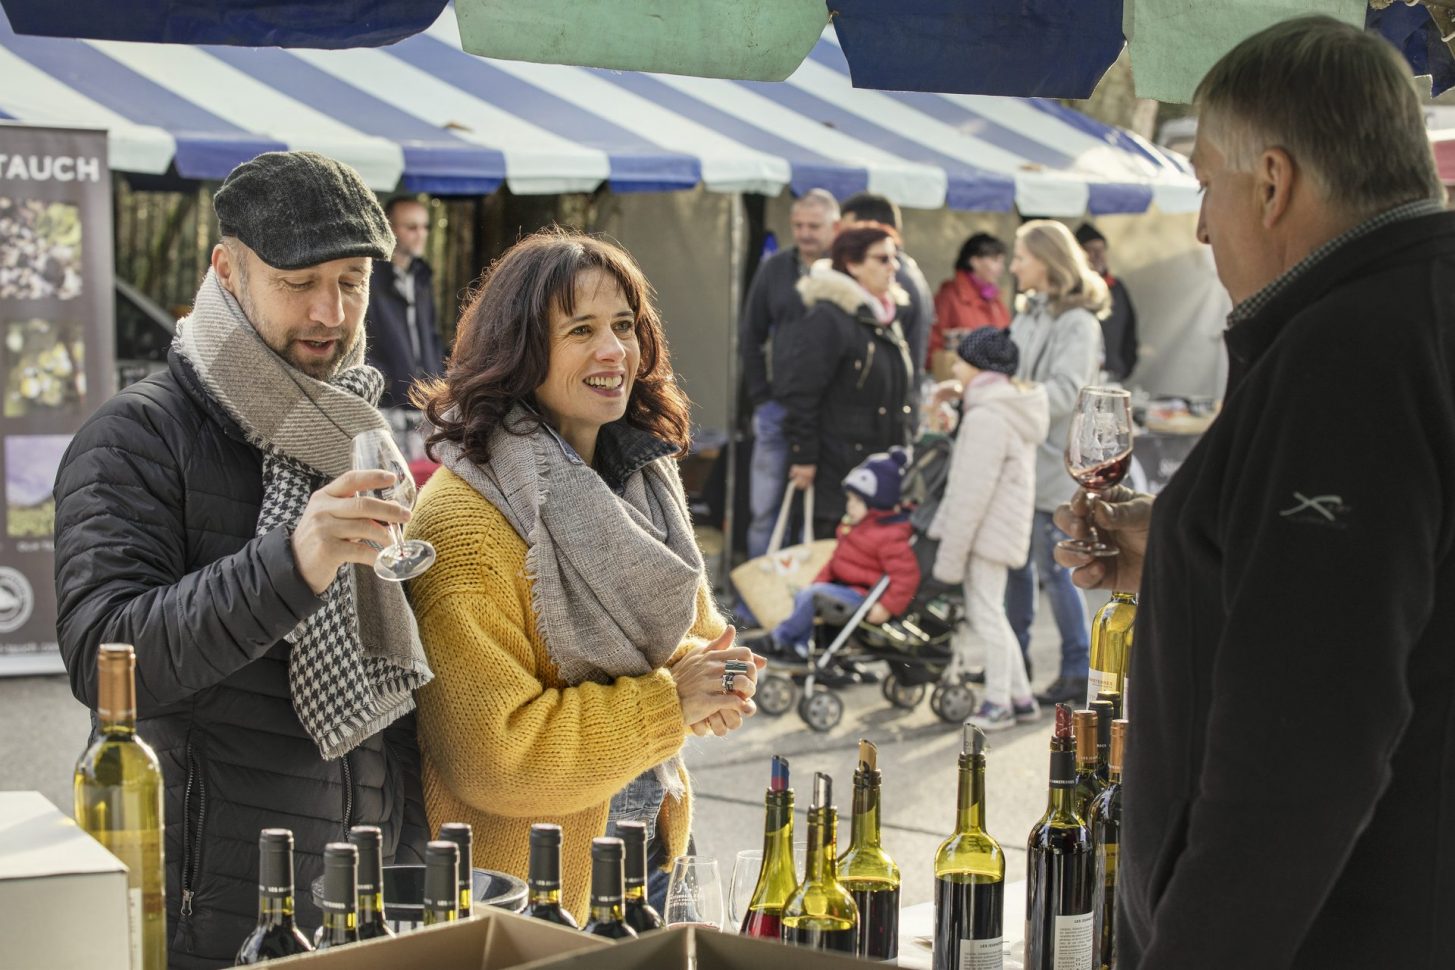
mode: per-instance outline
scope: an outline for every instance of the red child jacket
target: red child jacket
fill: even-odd
[[[898,511],[871,509],[858,524],[839,526],[836,547],[832,557],[816,578],[814,582],[846,584],[864,594],[887,573],[891,582],[880,601],[893,617],[905,612],[916,595],[921,579],[919,564],[909,541],[913,533],[907,514]]]

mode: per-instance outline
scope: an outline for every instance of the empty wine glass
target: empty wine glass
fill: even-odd
[[[398,504],[407,509],[412,508],[417,493],[412,474],[397,447],[391,432],[386,429],[373,429],[356,435],[352,441],[352,466],[354,470],[382,470],[395,475],[395,485],[372,491],[370,496]],[[375,573],[385,580],[402,581],[421,575],[436,559],[435,549],[427,542],[416,539],[405,541],[402,525],[391,523],[387,526],[393,539],[392,544],[381,549],[374,563]]]
[[[1065,464],[1070,475],[1092,498],[1121,482],[1131,465],[1133,432],[1129,392],[1118,388],[1088,386],[1081,389],[1072,415],[1065,452]],[[1119,555],[1119,548],[1103,541],[1088,516],[1088,536],[1083,539],[1065,539],[1057,547],[1092,556],[1107,557]]]
[[[724,905],[718,863],[715,858],[699,856],[679,856],[674,861],[669,880],[664,916],[667,925],[691,924],[721,930],[724,920]]]
[[[730,880],[729,899],[729,913],[733,927],[741,927],[760,875],[762,864],[762,849],[748,849],[737,852]],[[795,873],[803,872],[807,845],[806,841],[794,841],[793,848]]]

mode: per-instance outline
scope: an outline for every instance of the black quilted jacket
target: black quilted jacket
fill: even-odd
[[[261,497],[261,457],[240,429],[202,389],[189,365],[173,354],[167,370],[127,388],[102,406],[77,434],[62,461],[56,484],[56,572],[59,642],[76,698],[95,708],[97,646],[104,642],[132,642],[137,654],[138,732],[158,753],[166,784],[166,896],[172,970],[231,965],[239,944],[257,919],[258,830],[272,826],[290,827],[295,834],[299,924],[309,928],[320,923],[308,886],[322,871],[322,849],[356,823],[382,826],[387,860],[416,864],[426,835],[412,715],[339,759],[326,763],[296,717],[290,700],[285,634],[321,604],[297,571],[285,529],[254,538]]]

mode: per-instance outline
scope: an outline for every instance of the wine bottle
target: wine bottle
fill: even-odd
[[[616,830],[624,845],[625,861],[625,902],[624,921],[638,933],[663,928],[665,924],[659,913],[650,905],[647,895],[647,839],[645,823],[637,821],[617,822]]]
[[[357,905],[359,936],[361,940],[391,937],[395,934],[388,924],[383,899],[382,832],[377,826],[360,825],[352,827],[349,832],[349,842],[355,846],[358,852],[358,882]]]
[[[1125,711],[1128,688],[1126,675],[1132,646],[1137,600],[1133,593],[1113,592],[1110,600],[1094,614],[1092,623],[1088,685],[1088,700],[1096,698],[1101,691],[1117,691],[1121,693]]]
[[[425,926],[458,920],[458,886],[459,846],[452,841],[436,840],[426,843],[426,867],[423,900],[423,922]]]
[[[775,754],[772,759],[770,782],[765,798],[765,815],[764,838],[761,868],[740,929],[740,935],[776,940],[781,939],[781,920],[783,905],[796,888],[798,881],[793,858],[793,814],[794,794],[790,784],[789,761]]]
[[[1095,876],[1091,837],[1084,821],[1075,811],[1076,775],[1072,750],[1073,725],[1069,706],[1058,705],[1051,747],[1049,798],[1046,812],[1030,832],[1027,847],[1027,890],[1024,965],[1027,970],[1091,970],[1094,952],[1094,926]]]
[[[877,768],[877,748],[869,740],[860,739],[859,764],[855,772],[850,845],[838,860],[839,881],[854,899],[859,912],[859,925],[857,955],[871,960],[896,960],[898,953],[898,926],[901,876],[899,868],[881,845],[880,809],[881,801],[881,773]]]
[[[360,939],[358,924],[358,850],[354,844],[346,843],[327,843],[324,852],[324,896],[321,909],[323,921],[315,936],[315,950],[322,950],[356,942]]]
[[[1112,724],[1115,718],[1114,704],[1109,700],[1100,696],[1088,705],[1096,713],[1096,735],[1097,776],[1105,783],[1109,781],[1109,757],[1112,732]]]
[[[1003,965],[1003,901],[1005,861],[1000,844],[986,831],[985,763],[986,737],[982,730],[966,723],[959,762],[956,831],[940,844],[934,860],[936,918],[932,967],[936,970],[960,970],[967,967],[977,970],[999,970]]]
[[[836,838],[837,812],[832,803],[832,780],[826,773],[815,773],[813,798],[808,815],[808,843],[804,879],[783,904],[780,939],[784,942],[815,949],[837,951],[853,955],[857,947],[859,914],[855,901],[838,880],[836,868]]]
[[[294,922],[294,892],[293,833],[287,829],[263,829],[259,838],[259,915],[256,927],[243,942],[235,960],[235,965],[251,965],[282,957],[311,952],[312,947]]]
[[[459,864],[457,876],[457,890],[458,894],[457,915],[459,919],[469,918],[471,914],[472,876],[472,828],[468,823],[452,822],[441,825],[438,839],[455,843],[459,848]]]
[[[578,925],[574,917],[561,906],[561,869],[560,856],[562,841],[562,831],[560,825],[549,823],[536,823],[531,826],[528,878],[530,895],[526,916],[577,929]]]
[[[1112,970],[1116,961],[1115,928],[1115,904],[1117,885],[1117,868],[1121,814],[1122,771],[1128,721],[1123,719],[1113,722],[1110,756],[1110,783],[1092,804],[1090,824],[1095,855],[1095,880],[1100,893],[1095,913],[1094,935],[1097,942],[1096,965],[1103,970]]]
[[[1097,748],[1098,739],[1097,714],[1094,710],[1078,710],[1073,713],[1073,725],[1075,748],[1075,812],[1084,822],[1089,819],[1090,803],[1106,786],[1099,772]]]
[[[135,654],[130,644],[101,644],[97,662],[97,702],[98,736],[76,763],[73,780],[74,813],[77,824],[127,866],[129,961],[133,970],[164,970],[167,960],[164,888],[163,783],[158,760],[151,747],[136,734]]]
[[[1112,705],[1112,720],[1121,719],[1123,715],[1122,708],[1122,696],[1119,691],[1111,690],[1104,690],[1097,693],[1097,700],[1106,701]]]
[[[583,929],[586,933],[615,939],[636,938],[637,932],[624,921],[624,843],[619,837],[597,837],[592,841],[592,877],[590,903],[590,918]]]

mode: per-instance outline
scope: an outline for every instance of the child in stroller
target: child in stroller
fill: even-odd
[[[931,684],[939,683],[931,696],[931,708],[944,720],[958,724],[974,709],[975,697],[961,675],[944,676],[951,661],[950,639],[963,614],[957,589],[920,584],[920,577],[929,575],[938,543],[926,538],[923,531],[933,516],[949,469],[950,442],[938,436],[924,439],[901,477],[899,472],[909,455],[896,448],[893,480],[881,475],[881,482],[892,481],[896,494],[881,493],[864,502],[869,480],[860,473],[871,466],[883,473],[885,456],[874,456],[846,479],[851,508],[858,502],[892,509],[893,536],[861,531],[857,539],[874,538],[874,544],[853,541],[854,527],[840,534],[840,545],[846,555],[837,570],[832,560],[815,583],[796,594],[794,615],[773,631],[772,641],[755,647],[770,656],[770,668],[760,679],[756,697],[760,709],[773,716],[787,712],[800,692],[798,715],[815,730],[830,731],[842,717],[843,704],[834,689],[866,678],[865,663],[883,660],[889,669],[881,684],[884,696],[897,707],[915,708]],[[857,588],[821,583],[841,576],[863,584]]]

